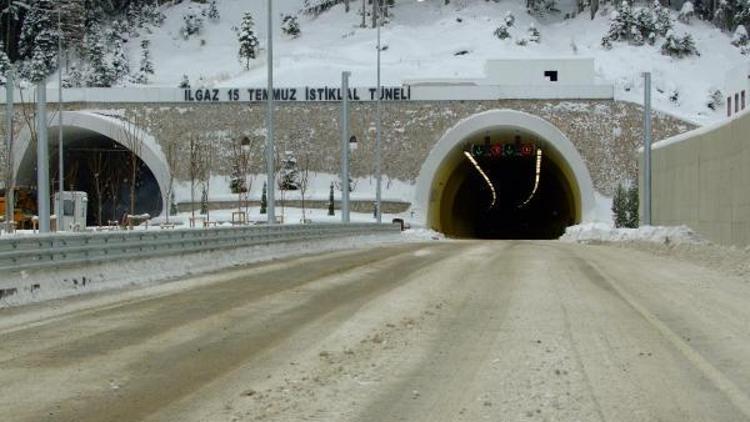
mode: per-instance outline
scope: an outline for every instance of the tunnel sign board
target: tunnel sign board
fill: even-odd
[[[494,144],[490,145],[486,144],[479,144],[470,146],[470,153],[476,158],[499,158],[522,157],[533,157],[537,149],[536,144],[527,144],[508,143],[504,144]]]
[[[203,88],[199,89],[184,89],[183,101],[188,102],[263,102],[268,100],[268,90],[263,88]],[[275,101],[284,102],[320,102],[343,101],[343,93],[340,87],[321,86],[323,87],[273,88],[273,96]],[[398,86],[396,87],[381,87],[381,101],[411,101],[411,86]],[[351,88],[347,91],[349,99],[353,101],[376,101],[377,88]]]

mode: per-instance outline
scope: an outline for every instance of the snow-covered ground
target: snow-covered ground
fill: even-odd
[[[339,176],[326,173],[311,172],[309,176],[308,187],[305,193],[305,200],[328,201],[330,193],[330,184],[334,182],[334,197],[337,202],[340,198]],[[382,187],[382,201],[404,202],[411,203],[414,199],[414,184],[394,179],[383,178]],[[238,195],[231,193],[229,176],[215,175],[211,177],[209,195],[209,201],[238,201]],[[375,176],[371,177],[353,178],[350,200],[371,200],[375,199],[376,181]],[[262,195],[263,186],[266,179],[265,174],[248,176],[246,185],[250,187],[249,198],[255,201],[259,201]],[[175,202],[191,202],[190,182],[175,182]],[[285,200],[301,200],[301,191],[283,191],[276,189],[276,201],[282,200],[282,192]],[[196,203],[201,200],[200,184],[196,184],[194,195]]]
[[[661,39],[655,45],[638,47],[616,42],[610,51],[600,47],[601,38],[607,31],[612,4],[605,4],[594,20],[590,19],[587,11],[572,19],[562,19],[562,14],[542,19],[528,16],[522,2],[489,2],[482,0],[463,0],[444,7],[440,2],[397,2],[390,24],[383,28],[382,39],[387,48],[383,53],[382,74],[385,85],[397,85],[408,79],[441,78],[483,78],[483,64],[489,59],[580,56],[595,57],[597,82],[615,84],[617,99],[642,103],[642,71],[652,71],[655,91],[654,104],[659,109],[702,124],[722,119],[723,112],[710,110],[705,106],[709,88],[723,88],[725,73],[731,67],[748,62],[730,42],[731,36],[695,18],[689,25],[675,22],[675,31],[678,35],[690,31],[701,56],[678,59],[662,55],[660,51]],[[198,8],[199,4],[187,2],[164,8],[167,18],[162,27],[140,36],[151,40],[156,72],[152,85],[176,87],[185,73],[195,86],[200,78],[203,84],[222,87],[264,86],[266,82],[266,64],[263,52],[246,72],[237,58],[237,38],[233,28],[239,26],[244,11],[252,11],[261,48],[265,47],[266,20],[265,1],[221,0],[218,4],[221,15],[220,23],[206,22],[202,33],[186,41],[181,37],[182,18],[189,7]],[[351,86],[374,86],[376,79],[376,38],[374,29],[358,27],[362,18],[357,12],[357,2],[353,2],[353,11],[346,15],[342,4],[316,18],[300,15],[302,36],[294,40],[282,35],[277,26],[275,33],[275,80],[279,86],[339,85],[342,70],[352,70]],[[516,16],[516,23],[510,30],[512,39],[499,40],[493,34],[508,10]],[[274,14],[297,13],[302,8],[303,0],[274,0]],[[541,43],[517,46],[515,40],[526,35],[527,28],[532,22],[541,30]],[[140,40],[129,42],[131,65],[137,69],[140,52]],[[675,103],[668,99],[673,90],[679,90],[679,98]],[[460,50],[470,51],[468,55],[454,56]]]

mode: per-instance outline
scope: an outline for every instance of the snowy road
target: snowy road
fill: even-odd
[[[396,421],[562,420],[567,421],[750,421],[750,285],[744,281],[703,268],[626,249],[547,242],[499,241],[495,242],[441,242],[389,246],[284,260],[173,283],[0,311],[0,419],[16,421],[237,421],[247,420]]]

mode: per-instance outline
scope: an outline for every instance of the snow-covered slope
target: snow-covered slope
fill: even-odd
[[[689,26],[676,21],[675,30],[678,34],[690,31],[702,56],[677,59],[662,55],[659,51],[661,40],[654,46],[637,47],[617,42],[611,50],[602,49],[600,41],[608,26],[607,9],[603,10],[592,22],[587,13],[563,21],[559,16],[540,21],[528,15],[520,1],[488,2],[481,0],[466,0],[449,6],[441,6],[441,2],[397,2],[392,21],[382,30],[383,43],[389,47],[383,54],[383,81],[387,84],[400,84],[403,80],[420,78],[481,78],[486,59],[575,56],[595,56],[598,82],[615,84],[617,99],[642,102],[642,71],[652,71],[654,83],[654,104],[657,108],[699,123],[709,123],[722,118],[723,112],[710,110],[705,106],[709,88],[723,88],[725,71],[748,60],[730,42],[730,36],[695,18]],[[182,17],[189,7],[198,8],[197,4],[187,2],[164,9],[167,19],[162,27],[141,36],[151,39],[156,71],[152,85],[177,86],[183,74],[187,74],[194,85],[201,77],[208,86],[263,86],[266,82],[265,55],[254,61],[249,72],[243,69],[237,57],[238,45],[233,27],[239,26],[243,12],[251,10],[256,22],[256,30],[261,46],[265,47],[266,19],[265,1],[218,0],[221,20],[218,24],[206,23],[202,33],[185,42],[181,35]],[[302,36],[296,40],[283,36],[277,27],[275,38],[275,76],[277,85],[296,86],[318,84],[339,84],[341,70],[352,70],[352,85],[374,85],[376,76],[376,30],[358,27],[362,19],[355,9],[360,2],[352,1],[353,10],[346,15],[342,4],[316,18],[300,15]],[[492,35],[508,10],[516,16],[516,23],[511,29],[512,39],[500,40]],[[299,12],[304,0],[274,0],[274,15]],[[528,25],[533,22],[541,30],[541,44],[516,45],[515,39],[525,36]],[[133,66],[138,63],[138,42],[132,42],[130,54]],[[668,98],[677,89],[679,98],[675,103]],[[470,54],[459,56],[453,54],[460,50],[468,50]]]

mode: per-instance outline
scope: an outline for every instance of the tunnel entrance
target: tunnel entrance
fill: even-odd
[[[555,239],[564,233],[566,227],[585,221],[594,209],[593,186],[586,166],[575,147],[557,128],[539,117],[513,110],[492,110],[469,117],[447,131],[433,148],[423,166],[417,179],[416,206],[424,212],[425,226],[451,237],[490,239]]]
[[[570,188],[560,168],[551,160],[546,158],[542,147],[535,147],[532,154],[513,156],[472,155],[473,161],[468,157],[456,167],[449,183],[456,185],[448,188],[455,189],[455,195],[444,195],[441,216],[441,225],[444,233],[450,236],[486,239],[552,239],[561,236],[567,226],[574,224],[575,210]],[[496,149],[503,144],[493,144],[491,148]],[[472,152],[464,151],[465,156]]]
[[[168,168],[161,152],[150,137],[145,136],[135,139],[132,135],[135,131],[118,119],[81,112],[63,112],[63,134],[64,184],[65,190],[86,192],[88,196],[87,225],[105,225],[110,221],[121,221],[124,215],[131,213],[131,181],[135,180],[134,214],[147,214],[159,217],[165,210],[165,192]],[[15,161],[16,169],[16,182],[18,186],[36,188],[37,165],[35,149],[31,146],[29,133],[22,133]],[[50,189],[54,194],[58,189],[58,169],[59,155],[57,126],[50,126],[49,131]],[[132,172],[131,162],[135,164],[135,179]],[[132,150],[125,145],[136,145]]]

